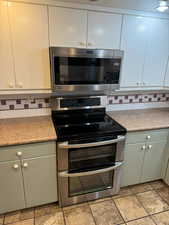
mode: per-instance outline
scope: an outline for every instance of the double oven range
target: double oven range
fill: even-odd
[[[100,198],[111,196],[118,193],[120,186],[120,178],[124,157],[124,147],[126,130],[119,124],[107,115],[105,111],[106,96],[94,96],[90,97],[75,97],[53,98],[52,101],[52,117],[58,137],[57,145],[58,169],[58,180],[59,200],[60,206],[65,206]]]

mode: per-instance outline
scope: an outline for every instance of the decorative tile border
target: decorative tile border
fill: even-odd
[[[108,96],[108,102],[107,100],[109,107],[110,105],[129,104],[150,103],[169,102],[169,93],[153,93],[149,94],[120,94],[116,95]],[[31,109],[50,108],[50,99],[48,98],[27,99],[26,99],[12,99],[0,100],[0,111],[16,110]]]
[[[152,93],[150,94],[134,94],[118,95],[108,96],[108,105],[120,104],[124,104],[147,103],[164,102],[169,102],[169,93]]]
[[[0,100],[0,111],[15,110],[32,109],[49,108],[50,106],[49,100],[48,98],[42,99],[41,99],[37,98],[39,99],[14,99]]]

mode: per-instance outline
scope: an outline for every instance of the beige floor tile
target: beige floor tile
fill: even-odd
[[[163,187],[156,190],[159,195],[169,204],[169,187],[165,186],[167,187]]]
[[[124,220],[127,222],[131,220],[138,219],[142,217],[147,216],[147,214],[145,210],[142,206],[138,200],[135,196],[129,196],[125,197],[114,199],[115,202],[122,215]]]
[[[27,219],[29,220],[25,220],[14,223],[10,224],[11,225],[34,225],[34,219]]]
[[[27,209],[21,210],[20,216],[20,220],[24,220],[34,218],[34,208],[29,208],[31,209]]]
[[[88,207],[90,206],[81,206],[79,207],[73,208],[69,210],[64,211],[65,218],[66,222],[66,225],[95,225],[94,219],[93,219],[90,208]]]
[[[20,219],[20,211],[16,211],[16,212],[7,213],[5,216],[4,223],[5,224],[14,223],[19,221]]]
[[[2,225],[4,220],[4,215],[0,215],[0,225]]]
[[[113,198],[111,197],[106,197],[108,198],[103,198],[95,200],[93,200],[89,201],[90,206],[92,204],[94,204],[105,201],[110,200]]]
[[[150,191],[146,192],[137,194],[138,199],[139,199],[145,208],[148,213],[151,214],[158,213],[166,210],[169,209],[169,207],[160,197],[155,191]]]
[[[157,225],[169,225],[169,211],[165,211],[167,212],[161,212],[163,213],[156,214],[152,216],[153,220],[155,221]]]
[[[144,217],[146,218],[137,219],[139,220],[132,221],[126,224],[129,225],[156,225],[150,217]]]
[[[35,225],[65,225],[64,220],[63,213],[61,212],[57,212],[53,214],[49,214],[44,216],[36,217],[35,220]]]
[[[56,212],[61,211],[61,208],[57,205],[59,204],[48,204],[50,205],[45,205],[35,208],[35,217],[42,216],[49,214],[55,213]]]
[[[161,180],[156,180],[158,181],[154,181],[149,183],[153,188],[154,189],[158,189],[166,186],[166,184]]]
[[[73,209],[79,207],[88,206],[88,203],[79,203],[81,204],[77,204],[69,206],[63,207],[63,211],[65,211]]]
[[[125,196],[132,195],[132,193],[130,187],[123,187],[125,188],[121,188],[119,193],[117,194],[119,195],[114,195],[113,198],[114,199]]]
[[[124,223],[123,219],[122,218],[113,201],[111,200],[107,200],[109,201],[104,201],[99,203],[93,204],[90,205],[95,221],[97,225],[114,225]]]
[[[150,185],[146,183],[142,184],[136,185],[130,187],[131,190],[134,194],[139,193],[145,192],[151,190],[152,190],[152,189],[151,185]]]

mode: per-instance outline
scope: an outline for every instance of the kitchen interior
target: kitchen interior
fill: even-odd
[[[136,225],[169,225],[169,1],[165,0],[62,0],[0,0],[0,225]]]

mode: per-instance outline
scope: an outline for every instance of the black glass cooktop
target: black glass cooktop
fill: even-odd
[[[126,133],[126,129],[119,124],[105,113],[105,108],[100,108],[96,109],[83,109],[79,110],[57,111],[53,111],[52,114],[53,121],[54,123],[58,138],[58,141],[68,141],[73,144],[78,143],[86,143],[96,141],[103,141],[117,138],[118,135],[123,135]]]

